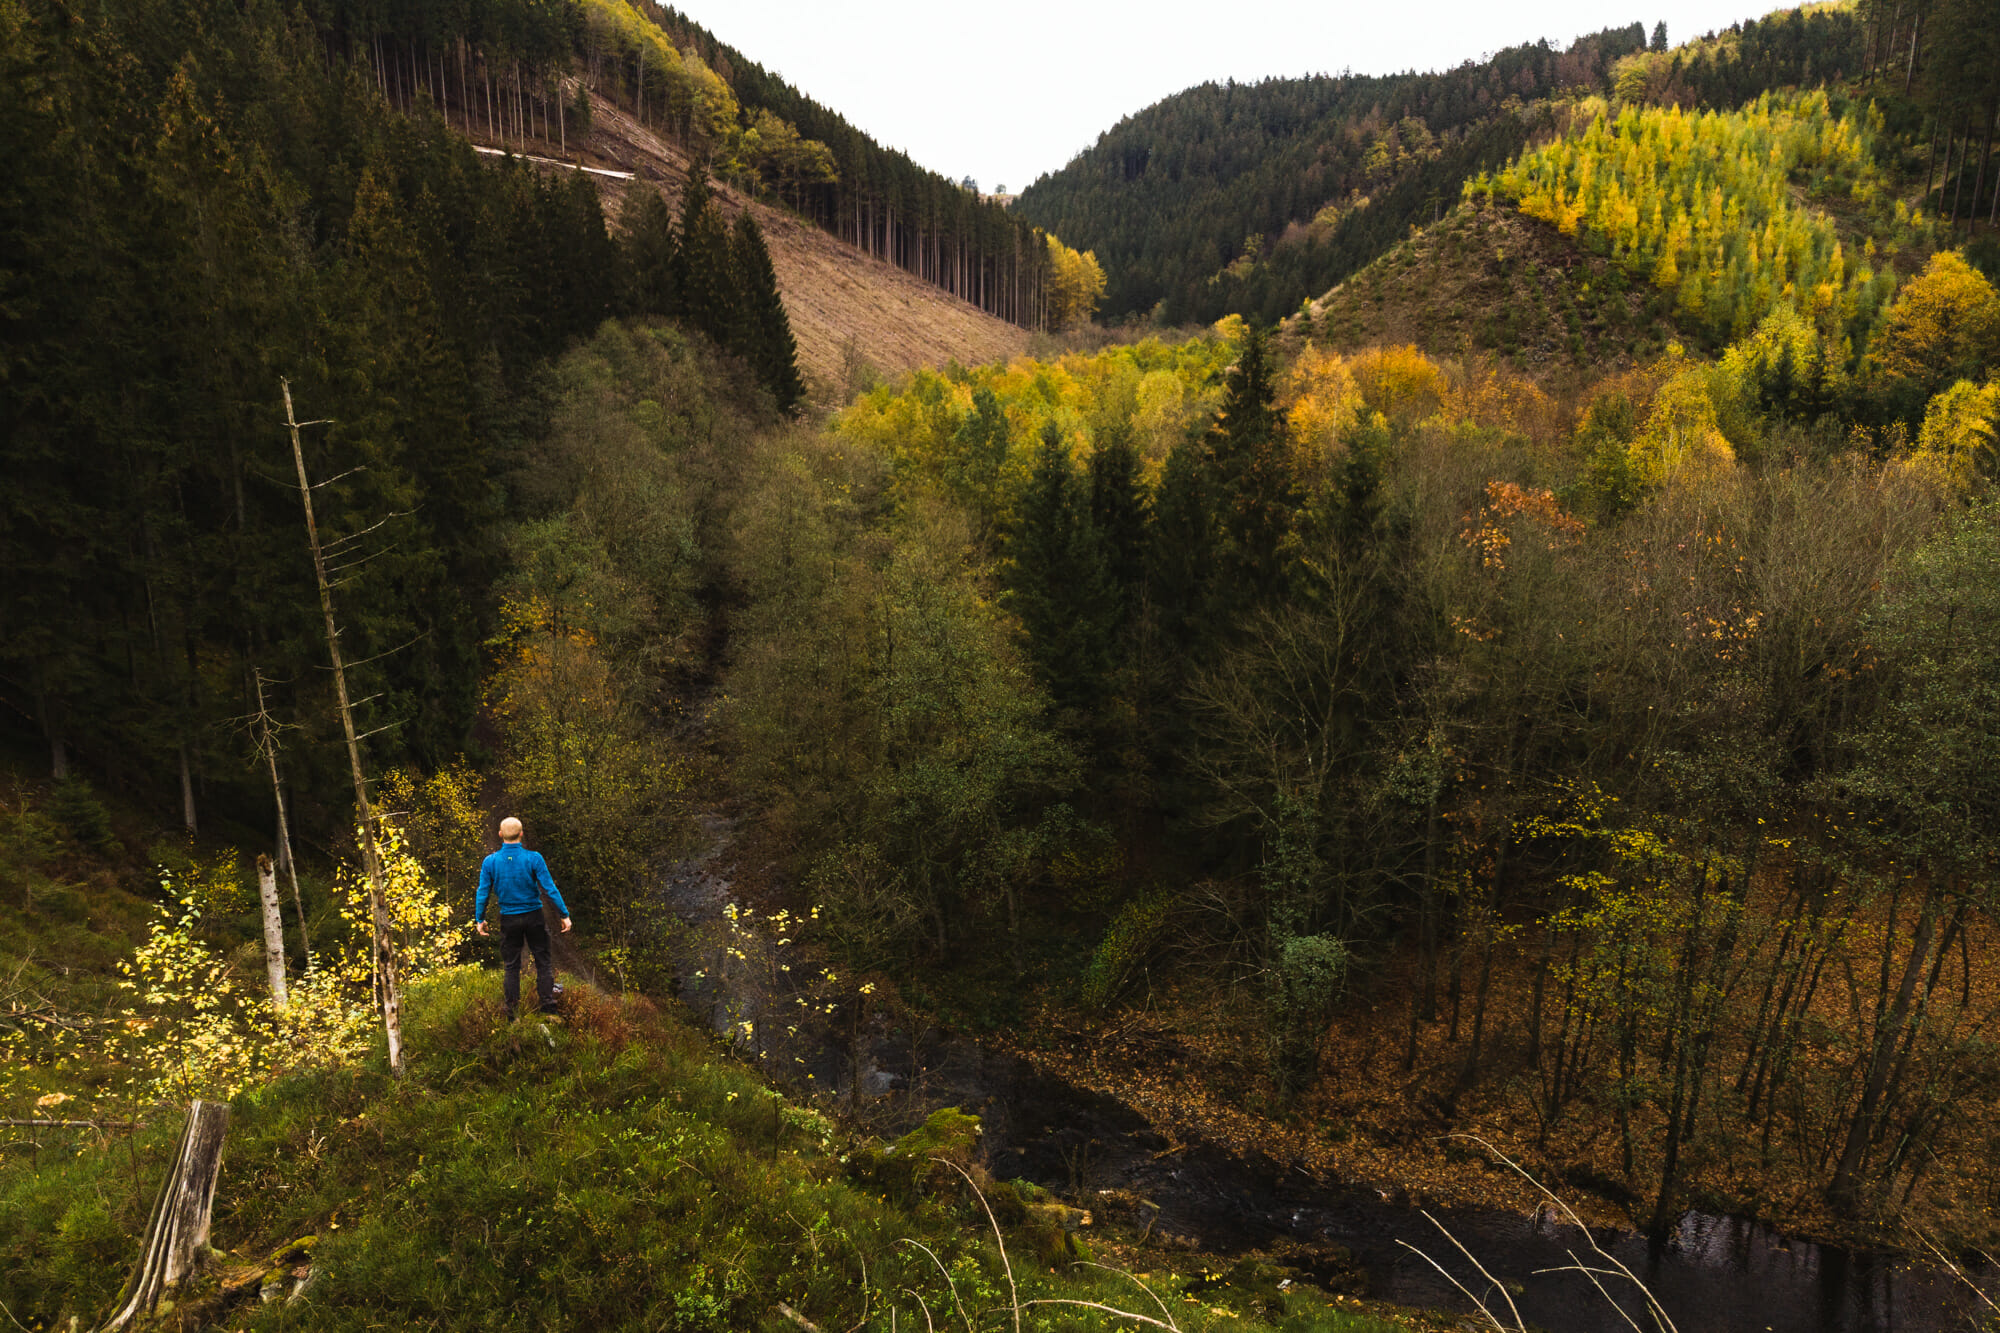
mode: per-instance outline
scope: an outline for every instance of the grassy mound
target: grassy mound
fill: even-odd
[[[540,1328],[735,1330],[796,1328],[779,1303],[826,1329],[897,1327],[922,1327],[918,1295],[938,1322],[1011,1327],[1014,1297],[980,1200],[946,1161],[968,1168],[1005,1226],[1019,1300],[1089,1300],[1160,1315],[1129,1278],[1070,1262],[1088,1253],[1038,1191],[995,1184],[978,1170],[976,1121],[945,1111],[900,1144],[853,1145],[821,1114],[788,1102],[717,1050],[709,1037],[649,1006],[573,986],[563,1019],[504,1021],[494,974],[468,967],[421,982],[408,994],[409,1071],[398,1081],[376,1059],[359,1068],[292,1074],[237,1100],[217,1199],[213,1261],[168,1317],[173,1326],[241,1329]],[[53,1327],[106,1310],[124,1277],[179,1122],[164,1112],[145,1131],[60,1157],[45,1151],[0,1165],[0,1297],[25,1328]],[[1273,1281],[1224,1287],[1155,1280],[1180,1329],[1370,1330],[1392,1326]],[[1083,1306],[1027,1306],[1022,1327],[1077,1329],[1134,1326]]]

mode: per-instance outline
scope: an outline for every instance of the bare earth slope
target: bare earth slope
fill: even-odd
[[[716,184],[716,197],[731,220],[745,207],[752,209],[765,235],[812,397],[825,404],[845,399],[858,359],[889,375],[953,360],[970,365],[1007,359],[1026,350],[1028,332],[999,319],[782,211],[748,199],[729,187]],[[633,181],[599,174],[596,179],[614,229],[624,201],[639,181],[657,185],[676,209],[690,163],[688,156],[612,104],[593,97],[593,128],[585,144],[570,143],[569,160],[583,166],[633,174]],[[555,145],[529,140],[528,153],[560,157]]]

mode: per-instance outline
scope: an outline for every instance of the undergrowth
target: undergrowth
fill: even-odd
[[[239,1329],[546,1328],[726,1330],[798,1328],[779,1304],[829,1330],[925,1327],[1013,1327],[1036,1329],[1107,1329],[1139,1325],[1085,1305],[1028,1305],[1057,1299],[1137,1311],[1192,1333],[1205,1329],[1372,1330],[1390,1326],[1297,1291],[1245,1290],[1233,1311],[1229,1289],[1187,1294],[1180,1283],[1155,1276],[1156,1306],[1123,1274],[1089,1265],[1089,1248],[1037,1190],[995,1183],[978,1168],[977,1120],[947,1111],[898,1144],[856,1143],[818,1113],[795,1106],[717,1049],[710,1037],[636,999],[619,1000],[573,985],[561,1020],[504,1020],[493,974],[460,967],[412,987],[407,997],[408,1073],[391,1077],[379,1050],[357,1067],[286,1076],[236,1099],[212,1230],[220,1255],[174,1313],[183,1326]],[[17,1158],[0,1167],[0,1300],[30,1330],[91,1319],[108,1307],[125,1274],[179,1123],[165,1113],[137,1134]],[[300,1299],[259,1304],[254,1276],[279,1254],[309,1252],[314,1279]],[[980,1193],[1005,1227],[1011,1275]]]

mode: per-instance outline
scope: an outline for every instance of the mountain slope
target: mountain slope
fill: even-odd
[[[1379,77],[1325,76],[1194,87],[1125,119],[1066,167],[1029,187],[1015,206],[1024,217],[1097,254],[1109,274],[1106,316],[1158,313],[1165,321],[1212,320],[1229,311],[1268,320],[1290,315],[1304,298],[1339,282],[1450,206],[1465,181],[1511,157],[1548,125],[1549,104],[1582,93],[1612,93],[1689,106],[1733,107],[1765,88],[1814,84],[1860,72],[1865,44],[1861,17],[1845,8],[1780,12],[1668,51],[1661,28],[1648,37],[1638,23],[1580,38],[1563,51],[1539,41],[1446,72]]]
[[[1308,222],[1330,205],[1344,209],[1455,149],[1514,106],[1570,86],[1600,84],[1617,58],[1644,46],[1644,33],[1636,24],[1580,39],[1561,53],[1543,43],[1515,48],[1447,73],[1271,79],[1252,85],[1206,83],[1171,97],[1121,121],[1068,166],[1024,190],[1015,207],[1022,215],[1096,253],[1111,277],[1104,311],[1111,315],[1141,313],[1164,301],[1167,319],[1213,319],[1227,304],[1209,280],[1227,265],[1275,239],[1293,222]]]
[[[995,316],[904,269],[867,254],[791,212],[765,204],[720,181],[714,187],[716,199],[729,218],[749,207],[764,232],[798,348],[800,364],[817,399],[830,402],[844,397],[860,361],[889,374],[956,361],[973,364],[1006,359],[1027,349],[1028,331]],[[639,125],[627,111],[600,97],[592,97],[592,128],[578,160],[603,170],[630,173],[632,178],[594,176],[613,222],[639,184],[658,188],[677,209],[681,188],[693,164],[687,150]]]

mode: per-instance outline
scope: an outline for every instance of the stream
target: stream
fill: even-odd
[[[1489,1281],[1415,1206],[1372,1190],[1325,1186],[1299,1170],[1261,1155],[1246,1157],[1202,1141],[1175,1147],[1129,1104],[1049,1075],[1026,1060],[941,1031],[895,1032],[877,1021],[845,1043],[826,1040],[791,1064],[797,1082],[846,1095],[859,1077],[863,1099],[889,1118],[882,1131],[901,1132],[937,1106],[954,1105],[981,1116],[989,1169],[1000,1179],[1025,1177],[1158,1244],[1211,1255],[1267,1250],[1327,1288],[1418,1307],[1473,1312],[1468,1298],[1408,1244],[1427,1254],[1512,1327],[1504,1282],[1523,1321],[1554,1333],[1624,1333],[1654,1329],[1642,1295],[1591,1247],[1582,1230],[1550,1215],[1446,1209],[1433,1213],[1491,1276]],[[1680,1333],[1933,1333],[1978,1327],[1979,1298],[1951,1275],[1901,1256],[1864,1253],[1787,1237],[1759,1222],[1689,1211],[1662,1244],[1631,1232],[1594,1228],[1590,1238],[1644,1283]],[[772,967],[732,969],[713,947],[688,965],[681,997],[718,1032],[789,1000],[756,979],[780,975]],[[730,844],[725,820],[704,821],[711,849],[670,869],[660,896],[684,920],[715,923],[733,896],[721,854]],[[2000,1272],[1975,1275],[1989,1298],[2000,1299]],[[1613,1274],[1597,1280],[1571,1270],[1581,1259]]]

